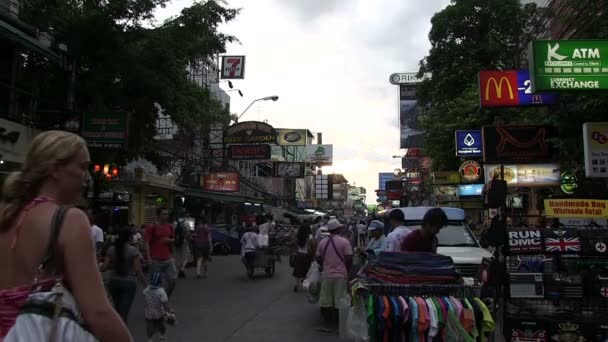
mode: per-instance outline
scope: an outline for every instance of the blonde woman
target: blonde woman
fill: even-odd
[[[71,204],[81,196],[89,178],[89,153],[83,139],[75,134],[61,131],[48,131],[39,135],[32,141],[21,171],[12,173],[6,180],[3,187],[0,202],[0,283],[0,342],[14,323],[21,306],[26,300],[38,266],[42,260],[50,235],[51,220],[59,206]],[[60,256],[52,264],[63,276],[65,283],[73,293],[86,323],[96,337],[103,341],[119,342],[132,340],[129,331],[108,300],[96,262],[94,246],[90,241],[90,223],[85,213],[73,207],[67,211],[58,239],[57,248]],[[40,282],[44,286],[50,286],[53,280],[49,278]]]

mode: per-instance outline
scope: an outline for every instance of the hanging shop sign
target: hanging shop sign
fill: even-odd
[[[30,127],[11,121],[3,119],[0,119],[0,159],[11,162],[19,163],[23,163],[30,143],[34,136],[34,129]]]
[[[464,182],[468,182],[470,183],[475,182],[479,180],[481,176],[481,165],[477,161],[469,160],[462,163],[459,169],[459,173],[461,178]]]
[[[481,130],[458,130],[455,132],[456,148],[456,155],[459,157],[480,157],[483,155],[482,146],[482,137]]]
[[[548,140],[557,137],[556,131],[553,127],[545,126],[487,126],[483,128],[484,162],[489,163],[535,163],[552,161],[554,157],[554,150]]]
[[[457,190],[459,198],[460,197],[481,196],[482,194],[484,184],[461,184],[463,185],[458,185],[458,186]]]
[[[532,86],[532,92],[539,91],[604,90],[608,89],[608,40],[540,40],[531,42],[529,46],[529,61]]]
[[[305,161],[311,163],[315,165],[324,166],[328,166],[332,165],[333,161],[333,145],[324,144],[326,145],[307,145],[304,150],[305,152]]]
[[[494,71],[479,71],[479,85],[480,103],[481,107],[501,107],[524,106],[547,105],[554,104],[557,98],[556,94],[544,93],[540,93],[536,94],[532,92],[531,87],[530,75],[528,70],[505,70],[503,71],[498,70]]]
[[[551,253],[561,254],[568,253],[577,253],[581,251],[581,245],[577,230],[575,229],[563,229],[559,229],[547,230],[544,231],[544,237],[545,251]]]
[[[239,174],[236,172],[216,172],[203,175],[201,180],[202,186],[204,191],[227,192],[239,192]]]
[[[559,164],[506,164],[504,167],[504,179],[509,187],[521,186],[529,187],[552,186],[559,186],[561,183],[561,177]],[[486,164],[484,167],[486,179],[493,179],[495,175],[500,177],[500,166],[495,164]]]
[[[561,175],[561,185],[560,187],[562,191],[566,194],[574,194],[576,190],[578,187],[578,179],[575,174],[576,173],[570,172],[563,172]]]
[[[522,228],[520,229],[510,229],[508,232],[509,252],[513,254],[525,254],[542,253],[544,249],[543,248],[543,238],[541,230],[537,229],[530,229]]]
[[[273,177],[288,178],[304,178],[305,172],[305,163],[301,162],[273,162]]]
[[[253,121],[247,121],[234,124],[227,128],[224,133],[223,140],[225,144],[270,143],[275,143],[277,137],[276,130],[270,125],[263,122]]]
[[[82,121],[82,136],[87,142],[89,147],[102,148],[118,149],[126,147],[127,139],[129,115],[125,112],[114,112],[110,113],[84,113]]]
[[[592,123],[584,123],[583,128],[584,155],[585,165],[585,176],[591,178],[608,178],[608,122],[594,122]]]
[[[304,129],[277,129],[277,143],[282,146],[303,146],[307,145],[308,130]]]
[[[432,184],[436,185],[441,184],[459,184],[461,180],[459,172],[455,171],[438,171],[431,173],[431,176]]]
[[[394,172],[382,172],[384,173],[379,173],[379,185],[378,189],[381,190],[386,190],[386,182],[389,181],[393,180],[395,177],[393,173]]]
[[[222,56],[221,65],[221,72],[220,74],[222,79],[244,79],[245,67],[245,56]]]
[[[578,199],[546,199],[544,203],[545,212],[548,217],[567,218],[608,218],[608,200]]]
[[[271,145],[230,145],[227,150],[228,158],[238,160],[263,160],[270,159],[271,155]]]
[[[389,80],[391,84],[397,85],[401,84],[418,83],[431,78],[431,73],[425,73],[422,77],[418,77],[418,72],[408,72],[406,73],[394,73],[390,75]]]

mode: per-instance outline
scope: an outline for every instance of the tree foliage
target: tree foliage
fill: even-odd
[[[430,103],[420,121],[427,132],[425,143],[425,152],[433,159],[433,169],[457,169],[458,161],[455,156],[454,131],[460,129],[478,129],[482,126],[497,122],[517,122],[525,119],[527,113],[534,116],[538,109],[496,109],[488,110],[479,108],[479,92],[477,80],[479,70],[516,69],[524,64],[526,46],[530,38],[529,29],[534,26],[536,7],[532,5],[521,6],[518,0],[453,0],[451,4],[433,16],[431,30],[429,36],[431,47],[429,54],[420,63],[420,73],[432,73],[432,78],[421,83],[417,89],[417,95],[422,103]]]
[[[131,114],[129,150],[126,157],[148,153],[145,143],[155,134],[154,126],[157,110],[153,103],[159,103],[179,126],[188,131],[196,130],[207,123],[226,118],[229,114],[206,88],[199,87],[188,79],[187,66],[225,51],[226,44],[235,41],[235,37],[219,32],[218,25],[233,20],[240,10],[230,8],[222,1],[210,0],[196,3],[161,25],[157,25],[152,21],[155,8],[168,4],[169,0],[30,0],[25,2],[21,14],[22,19],[40,30],[53,33],[57,42],[67,44],[69,58],[73,60],[75,68],[75,99],[74,110],[79,112],[124,110]],[[49,64],[40,62],[31,57],[24,65],[24,82],[32,84],[45,98],[44,102],[65,108],[68,104],[65,95],[70,83],[70,72]]]

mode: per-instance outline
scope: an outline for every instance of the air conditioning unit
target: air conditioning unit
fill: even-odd
[[[0,0],[0,12],[1,12],[10,16],[14,18],[18,18],[20,2],[20,0]]]

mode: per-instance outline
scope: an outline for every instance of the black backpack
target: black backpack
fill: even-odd
[[[175,246],[180,248],[183,244],[185,239],[185,233],[186,235],[185,229],[185,225],[184,227],[183,221],[177,220],[177,224],[174,232],[175,242]]]

